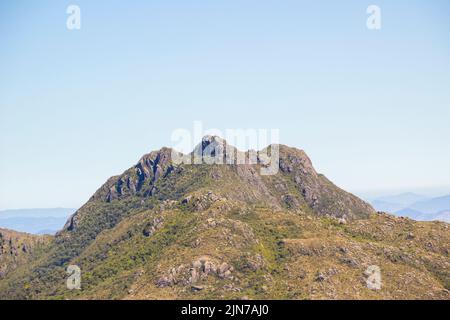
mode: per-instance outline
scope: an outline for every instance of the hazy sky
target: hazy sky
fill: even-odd
[[[53,207],[58,206],[79,207],[108,178],[135,164],[143,153],[171,144],[171,134],[175,128],[192,129],[194,120],[201,120],[206,128],[279,128],[281,143],[304,149],[312,159],[316,168],[341,187],[353,192],[377,190],[398,190],[450,186],[450,1],[373,0],[369,1],[230,0],[216,1],[95,1],[91,0],[55,1],[7,1],[0,1],[0,208]],[[368,31],[366,8],[371,4],[379,5],[382,11],[382,30]],[[66,7],[76,3],[81,9],[81,29],[70,31],[66,28]]]

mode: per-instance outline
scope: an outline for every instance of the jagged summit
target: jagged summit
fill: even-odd
[[[109,202],[136,196],[142,199],[151,198],[158,200],[167,200],[180,201],[190,193],[203,188],[207,185],[214,192],[226,198],[241,201],[243,205],[250,205],[258,203],[271,207],[297,209],[310,209],[318,215],[327,215],[349,219],[365,217],[374,212],[370,205],[337,187],[324,177],[316,172],[311,161],[304,151],[279,144],[279,169],[274,176],[264,176],[260,174],[261,164],[257,161],[252,163],[248,161],[248,153],[241,153],[223,139],[216,136],[205,136],[195,148],[191,155],[200,156],[200,162],[196,162],[195,157],[191,158],[192,162],[177,164],[172,161],[173,150],[169,148],[163,148],[143,156],[136,165],[127,170],[121,175],[110,178],[94,195],[90,200]],[[202,156],[217,156],[218,152],[223,158],[221,164],[203,162]],[[238,163],[236,160],[240,155],[247,159],[245,163]],[[233,157],[232,162],[225,158],[231,151]]]

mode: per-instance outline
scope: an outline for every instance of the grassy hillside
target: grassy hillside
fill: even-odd
[[[46,247],[50,243],[52,238],[49,236],[38,236],[6,229],[0,229],[0,281],[5,278],[20,266],[25,264],[31,260],[34,257],[42,253],[42,249]]]

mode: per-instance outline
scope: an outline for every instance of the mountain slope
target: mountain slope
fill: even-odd
[[[411,298],[448,299],[449,279],[449,231],[446,223],[420,223],[376,213],[369,204],[340,189],[314,170],[310,160],[303,151],[280,145],[279,173],[269,176],[260,175],[261,164],[221,165],[200,165],[175,164],[172,160],[172,150],[166,148],[144,155],[137,164],[118,176],[110,178],[68,221],[65,226],[46,247],[44,252],[0,281],[0,298],[58,298],[153,299],[176,298],[264,298],[287,299],[318,298]],[[383,290],[374,291],[367,288],[364,273],[371,264],[381,266],[384,282]],[[65,286],[67,265],[78,265],[82,271],[82,290],[70,291]],[[217,137],[206,137],[191,155],[204,154],[208,146],[219,147],[227,153],[234,149]]]
[[[36,250],[38,252],[42,248],[52,239],[48,236],[37,236],[25,233],[18,232],[6,229],[0,229],[0,280],[12,272],[18,267],[25,264],[27,262],[33,257]]]

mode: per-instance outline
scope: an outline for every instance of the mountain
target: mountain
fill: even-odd
[[[409,192],[405,193],[402,193],[397,195],[381,197],[377,198],[376,200],[381,202],[394,204],[399,205],[403,207],[408,207],[414,203],[421,201],[427,200],[428,198],[424,196],[417,194]]]
[[[18,217],[10,218],[0,218],[0,227],[18,231],[23,232],[34,234],[54,234],[63,227],[68,217],[22,217]]]
[[[412,209],[425,213],[429,213],[431,214],[446,210],[450,210],[450,195],[446,195],[446,196],[439,197],[423,201],[420,201],[415,203],[410,206]]]
[[[47,242],[44,249],[34,254],[32,259],[20,264],[0,282],[0,299],[37,299],[449,299],[450,279],[449,250],[450,238],[449,225],[441,222],[424,223],[376,212],[370,205],[336,186],[323,175],[316,172],[305,151],[281,145],[271,145],[255,156],[262,160],[265,152],[272,154],[279,150],[276,173],[271,175],[262,174],[267,165],[248,161],[243,164],[180,164],[172,157],[178,154],[167,148],[147,153],[131,168],[105,182],[83,206],[69,218],[63,229]],[[186,158],[202,155],[206,161],[212,155],[235,160],[241,156],[254,156],[254,152],[240,152],[220,138],[207,136]],[[81,290],[68,290],[66,268],[74,264],[81,269]],[[380,290],[369,289],[367,282],[374,267],[381,270],[383,282]]]
[[[430,199],[423,196],[412,193],[405,193],[393,196],[381,197],[370,202],[376,210],[393,213],[398,216],[408,217],[420,221],[443,221],[448,222],[450,221],[447,213],[450,209],[450,195]]]
[[[441,221],[445,222],[450,223],[450,210],[445,210],[447,211],[443,211],[436,214],[435,215],[433,218],[434,221]]]
[[[0,211],[0,219],[7,218],[21,217],[40,218],[52,217],[59,218],[59,217],[66,218],[72,214],[76,211],[76,209],[70,208],[34,208],[30,209],[16,209],[4,210]]]
[[[33,234],[54,234],[63,227],[68,217],[76,211],[76,209],[64,208],[49,208],[47,209],[20,209],[0,211],[0,227]]]
[[[369,203],[378,211],[385,212],[389,212],[391,213],[399,211],[405,209],[405,206],[402,205],[397,203],[393,203],[387,202],[380,200],[373,200]]]
[[[35,255],[35,251],[39,252],[51,238],[47,236],[36,236],[28,234],[5,229],[0,229],[0,281],[17,268],[18,266],[26,264]]]
[[[427,200],[428,198],[424,196],[409,192],[403,193],[389,196],[379,197],[371,201],[371,203],[376,210],[380,211],[389,212],[393,213],[407,208],[411,205],[417,202]]]
[[[408,217],[415,220],[422,221],[437,221],[450,222],[450,210],[443,211],[435,213],[423,213],[413,209],[407,208],[402,210],[395,212],[395,215],[399,216]]]
[[[417,220],[419,221],[424,220],[424,215],[423,213],[413,209],[409,208],[406,208],[395,212],[394,214],[398,216],[408,217],[412,219]]]

